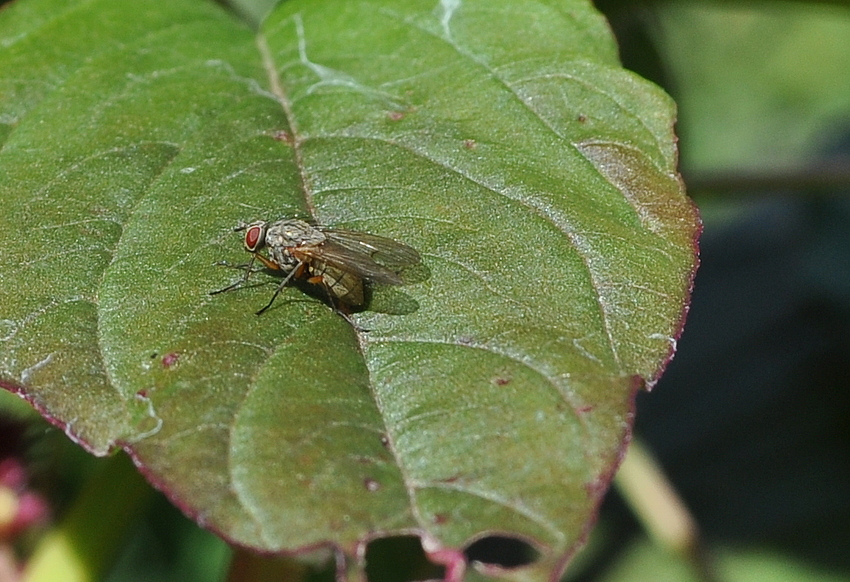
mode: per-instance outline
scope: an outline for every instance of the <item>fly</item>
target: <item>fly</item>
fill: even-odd
[[[312,225],[299,219],[283,219],[275,222],[260,221],[240,225],[233,230],[245,232],[243,242],[245,249],[253,256],[245,268],[245,276],[231,285],[210,294],[217,294],[234,289],[244,284],[253,272],[254,261],[258,261],[268,268],[285,274],[268,303],[257,312],[257,316],[269,309],[285,285],[294,279],[306,279],[307,283],[323,286],[332,304],[337,300],[341,306],[357,308],[364,304],[364,282],[398,285],[404,283],[398,272],[421,261],[419,253],[411,247],[387,238],[365,233]],[[267,254],[260,253],[265,249]]]

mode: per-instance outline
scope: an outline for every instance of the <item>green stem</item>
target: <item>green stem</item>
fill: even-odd
[[[615,478],[615,485],[647,532],[651,539],[658,545],[677,554],[691,564],[701,582],[715,582],[717,578],[711,557],[705,552],[700,542],[698,526],[678,494],[649,450],[640,441],[635,440],[631,444],[628,452]]]

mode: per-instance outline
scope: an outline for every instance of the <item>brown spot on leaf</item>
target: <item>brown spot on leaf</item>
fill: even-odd
[[[288,131],[284,130],[277,130],[271,134],[273,139],[283,142],[291,146],[293,143],[292,135]]]
[[[175,352],[170,352],[162,357],[161,363],[164,368],[169,368],[176,364],[179,358],[179,353]]]
[[[576,147],[607,181],[618,190],[634,209],[643,227],[650,232],[668,237],[678,236],[685,240],[692,240],[693,225],[696,221],[696,209],[682,193],[682,184],[678,175],[673,167],[666,168],[657,166],[653,159],[637,148],[623,143],[599,141],[578,143]]]
[[[438,479],[437,482],[450,484],[456,482],[460,480],[460,476],[458,475],[455,475],[441,479]]]

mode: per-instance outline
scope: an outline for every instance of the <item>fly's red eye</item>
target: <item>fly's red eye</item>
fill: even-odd
[[[252,226],[247,229],[244,240],[245,247],[250,251],[256,251],[262,242],[263,234],[263,229],[259,226]]]

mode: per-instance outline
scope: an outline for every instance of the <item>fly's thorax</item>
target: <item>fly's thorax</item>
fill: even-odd
[[[291,271],[299,265],[302,262],[292,254],[291,249],[293,247],[269,247],[268,252],[270,260],[280,268],[283,272],[287,273]]]
[[[313,246],[322,244],[326,239],[325,234],[315,227],[301,220],[295,219],[285,219],[276,222],[268,226],[266,232],[266,245],[270,248],[295,247],[304,245]]]
[[[283,271],[290,271],[299,265],[302,261],[297,255],[297,249],[302,248],[319,246],[326,240],[326,236],[318,229],[303,221],[296,219],[284,219],[267,226],[265,242],[271,260],[277,264]]]

